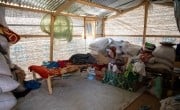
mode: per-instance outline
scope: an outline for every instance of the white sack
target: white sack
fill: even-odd
[[[12,75],[10,69],[10,68],[4,56],[0,53],[0,75],[6,75],[11,76]]]
[[[143,62],[136,62],[135,64],[134,62],[133,71],[143,76],[146,76],[145,65]]]
[[[15,89],[19,86],[19,83],[10,77],[5,75],[0,75],[0,91],[3,92],[7,92],[11,91]]]
[[[153,56],[161,58],[167,60],[171,62],[174,62],[175,60],[175,49],[173,47],[163,46],[163,45],[158,47],[152,52]]]
[[[0,35],[0,44],[3,48],[5,51],[9,53],[9,47],[10,45],[6,38],[4,36]]]
[[[8,92],[6,93],[0,94],[0,110],[10,110],[15,106],[17,102],[16,98],[11,94],[13,93]]]
[[[161,72],[165,71],[169,72],[167,71],[171,71],[171,68],[164,64],[160,64],[156,63],[157,64],[146,64],[146,67],[150,68],[157,71],[157,72]]]
[[[159,63],[167,65],[168,67],[173,68],[173,63],[172,63],[169,61],[161,58],[153,57],[149,59],[148,63],[153,63],[151,64],[155,63]]]
[[[142,47],[138,45],[130,44],[129,45],[127,49],[127,54],[133,56],[135,56],[139,54],[140,50]]]

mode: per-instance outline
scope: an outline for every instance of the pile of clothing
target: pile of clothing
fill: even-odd
[[[99,38],[89,45],[90,50],[92,50],[92,54],[96,53],[95,54],[95,55],[98,64],[107,64],[106,71],[104,72],[104,76],[102,80],[102,82],[108,84],[126,89],[130,91],[136,91],[139,87],[139,73],[143,74],[144,75],[145,70],[145,66],[142,66],[143,63],[139,64],[137,64],[134,67],[135,61],[133,57],[137,56],[140,52],[141,48],[141,46],[135,45],[130,43],[126,41],[121,41],[123,40],[118,41],[111,38]],[[100,61],[99,57],[97,56],[103,56],[103,61]],[[109,60],[104,60],[105,58]],[[139,67],[140,64],[140,69]]]
[[[163,74],[165,75],[171,73],[173,69],[173,65],[175,60],[175,50],[173,47],[174,44],[166,42],[161,42],[161,45],[157,47],[154,44],[146,42],[144,46],[140,46],[132,44],[126,41],[119,40],[115,40],[111,38],[97,38],[94,42],[89,45],[89,48],[97,59],[97,63],[103,64],[107,64],[108,65],[107,70],[104,75],[103,83],[107,83],[116,86],[117,86],[133,91],[135,91],[137,87],[136,84],[141,81],[148,75],[147,73],[151,72],[154,74]],[[161,80],[160,79],[157,86],[161,86]],[[156,77],[153,79],[157,79],[160,77]],[[157,96],[160,97],[160,95]]]

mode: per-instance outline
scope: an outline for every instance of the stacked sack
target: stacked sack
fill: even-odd
[[[10,68],[10,64],[9,53],[8,54],[9,50],[9,44],[7,40],[4,36],[0,35],[0,48],[1,46],[0,51],[0,110],[10,110],[15,106],[16,102],[17,102],[15,97],[14,96],[11,92],[12,90],[16,89],[19,85],[20,84],[13,79],[12,80],[12,76]]]
[[[148,64],[146,65],[148,68],[152,68],[150,69],[157,71],[155,72],[166,73],[172,71],[174,62],[175,60],[175,49],[173,47],[174,44],[163,42],[162,41],[161,46],[158,46],[152,53],[153,57],[149,59]]]

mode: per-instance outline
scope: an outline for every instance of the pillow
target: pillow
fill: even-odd
[[[15,89],[19,86],[19,83],[14,80],[9,76],[4,75],[0,75],[0,91],[3,92],[7,92],[11,91]]]
[[[11,76],[12,75],[8,64],[7,63],[5,58],[0,52],[0,75],[6,75]]]
[[[0,94],[0,110],[10,110],[15,106],[17,102],[16,98],[11,94],[13,93],[8,92],[6,93]]]

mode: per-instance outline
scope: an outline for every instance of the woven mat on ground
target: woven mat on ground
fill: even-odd
[[[45,81],[42,81],[42,85],[40,89],[34,90],[30,92],[27,96],[18,100],[18,105],[14,108],[17,110],[122,110],[126,107],[132,102],[139,96],[143,93],[143,89],[138,90],[140,91],[134,92],[130,92],[126,90],[124,90],[120,88],[114,87],[110,85],[104,84],[99,81],[93,80],[89,80],[79,73],[77,73],[65,79],[57,78],[56,78],[52,81],[53,87],[53,91],[54,91],[52,95],[48,95],[47,87]]]

